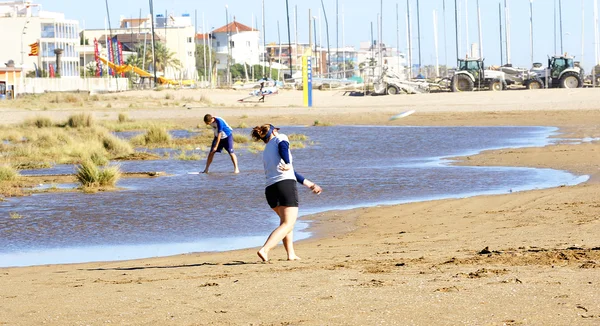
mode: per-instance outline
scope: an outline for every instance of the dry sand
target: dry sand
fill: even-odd
[[[272,263],[260,263],[254,249],[217,253],[198,253],[142,260],[0,269],[0,325],[97,325],[102,324],[137,325],[600,325],[600,140],[579,144],[564,143],[547,147],[490,151],[463,159],[462,164],[542,167],[568,170],[574,173],[590,175],[590,181],[576,186],[497,195],[330,212],[313,216],[316,238],[296,243],[301,262],[287,262],[281,245],[271,253]],[[169,119],[185,124],[197,124],[206,112],[223,116],[231,123],[313,124],[314,120],[339,124],[447,125],[539,125],[559,127],[563,137],[573,139],[600,138],[600,90],[579,89],[372,97],[348,97],[332,92],[315,92],[315,108],[302,108],[300,93],[287,92],[268,98],[265,105],[234,103],[246,93],[221,91],[210,93],[211,102],[224,105],[189,110],[183,107],[127,110],[133,119]],[[39,112],[5,108],[0,110],[4,123],[18,122]],[[131,92],[124,95],[124,101],[135,101],[152,96],[157,92]],[[61,118],[84,108],[43,111],[54,118]],[[94,110],[98,118],[114,119],[119,109]],[[411,116],[390,122],[388,116],[411,109],[418,111]],[[200,92],[185,90],[174,94],[188,99]]]

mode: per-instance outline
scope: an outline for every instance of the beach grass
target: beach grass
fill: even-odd
[[[333,124],[329,122],[317,120],[314,120],[313,125],[314,126],[332,126]]]
[[[303,134],[289,134],[288,137],[289,140],[292,141],[306,141],[309,139],[308,136],[307,136]]]
[[[233,134],[233,139],[235,143],[244,144],[248,143],[250,140],[248,137],[240,134]]]
[[[70,116],[67,121],[67,126],[74,128],[90,127],[94,125],[94,120],[91,114],[86,113],[82,113],[80,114],[75,114]]]
[[[107,187],[109,188],[114,187],[121,176],[120,167],[116,165],[101,168],[92,161],[90,160],[84,160],[79,166],[75,175],[82,188],[94,188]]]
[[[118,121],[119,123],[123,123],[129,121],[129,117],[127,113],[122,112],[118,114]]]
[[[51,127],[53,126],[53,122],[49,117],[43,116],[36,116],[35,118],[31,118],[24,121],[23,124],[24,127],[34,126],[38,128],[44,128]]]
[[[9,165],[0,165],[0,182],[5,181],[12,181],[16,180],[19,176],[19,172],[13,167]]]

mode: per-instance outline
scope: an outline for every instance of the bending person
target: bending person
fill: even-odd
[[[266,178],[265,196],[270,207],[276,212],[280,219],[280,225],[271,233],[263,246],[256,254],[264,261],[269,261],[269,251],[282,241],[287,254],[288,260],[297,260],[301,259],[296,255],[293,245],[293,230],[298,214],[298,195],[296,183],[299,183],[311,189],[313,193],[318,194],[322,192],[321,187],[295,172],[292,163],[292,157],[287,136],[278,132],[279,128],[269,124],[254,127],[251,133],[252,138],[257,141],[261,140],[266,143],[263,155],[263,161]]]
[[[211,125],[214,131],[215,136],[212,143],[210,152],[207,159],[205,168],[203,173],[208,173],[211,163],[216,152],[221,152],[223,148],[229,153],[234,167],[234,173],[239,173],[238,163],[236,155],[233,148],[233,139],[232,128],[221,118],[206,114],[204,117],[204,121],[206,125]]]

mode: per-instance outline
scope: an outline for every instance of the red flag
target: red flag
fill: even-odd
[[[55,76],[55,72],[54,67],[51,63],[49,66],[49,76],[50,78],[54,78]]]

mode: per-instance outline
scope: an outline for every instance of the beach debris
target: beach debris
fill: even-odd
[[[453,287],[445,287],[434,290],[434,292],[442,292],[446,293],[455,292],[459,292],[459,288],[455,286],[451,286]]]
[[[491,254],[492,252],[488,249],[490,248],[486,246],[484,249],[477,253],[481,255],[487,254]]]

